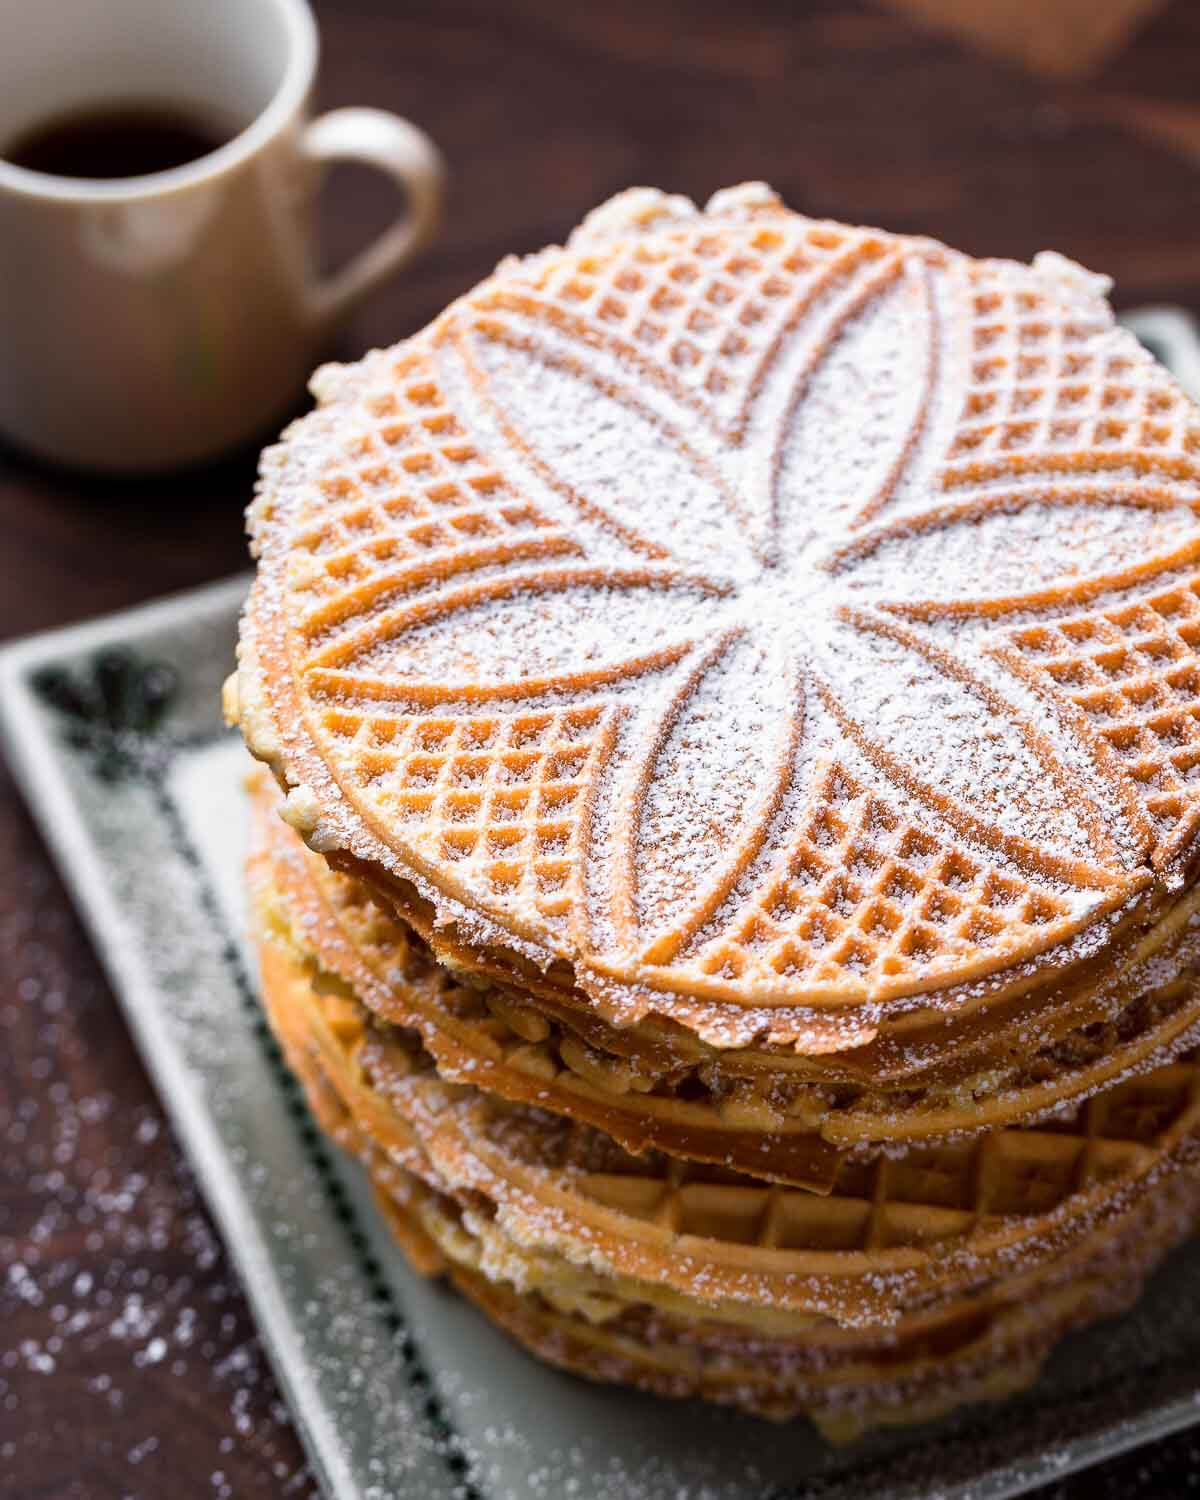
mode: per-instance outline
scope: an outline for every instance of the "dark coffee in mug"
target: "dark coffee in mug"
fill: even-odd
[[[126,102],[114,102],[52,117],[27,130],[0,150],[0,156],[18,167],[75,179],[119,179],[156,173],[182,166],[212,152],[235,134],[237,129],[176,106]]]
[[[377,110],[343,109],[309,120],[318,38],[307,0],[0,0],[0,435],[55,463],[119,473],[161,471],[205,460],[280,425],[348,309],[415,255],[433,231],[440,199],[441,162],[429,139],[403,119]],[[368,247],[328,276],[317,271],[315,199],[327,166],[345,160],[373,168],[401,189],[398,215]]]

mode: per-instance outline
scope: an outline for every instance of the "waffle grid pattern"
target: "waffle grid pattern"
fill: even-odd
[[[720,1353],[724,1340],[779,1382],[771,1401],[748,1403],[767,1414],[790,1415],[811,1405],[810,1383],[850,1410],[835,1418],[832,1429],[851,1436],[861,1428],[868,1393],[889,1390],[896,1420],[916,1420],[900,1396],[901,1373],[944,1384],[953,1371],[955,1399],[970,1399],[957,1376],[960,1352],[969,1350],[986,1382],[990,1369],[1012,1375],[1016,1353],[1007,1308],[1049,1347],[1067,1328],[1128,1302],[1142,1274],[1182,1232],[1196,1192],[1192,1181],[1153,1172],[1168,1137],[1194,1129],[1200,1094],[1200,1068],[1193,1057],[1091,1103],[1050,1130],[1000,1132],[980,1142],[850,1168],[829,1200],[662,1158],[638,1163],[586,1130],[436,1082],[420,1055],[381,1038],[354,1000],[311,988],[302,970],[295,985],[268,985],[269,1004],[295,1064],[344,1144],[363,1153],[404,1243],[428,1272],[458,1267],[468,1271],[484,1308],[507,1325],[494,1303],[513,1299],[512,1277],[529,1312],[543,1306],[570,1315],[581,1329],[642,1330],[642,1345],[652,1368],[674,1369],[668,1389],[687,1394],[670,1352],[677,1340],[702,1367],[732,1368]],[[532,1160],[560,1201],[552,1214],[560,1228],[579,1220],[582,1246],[599,1248],[585,1213],[563,1209],[573,1195],[656,1225],[671,1262],[697,1254],[679,1235],[705,1240],[705,1257],[748,1268],[760,1254],[837,1254],[933,1253],[933,1265],[975,1231],[1026,1225],[1091,1190],[1139,1173],[1144,1213],[1089,1227],[1090,1209],[1080,1206],[1084,1238],[1014,1261],[1001,1252],[1016,1279],[1012,1290],[980,1264],[968,1282],[947,1282],[938,1298],[913,1304],[894,1326],[833,1323],[799,1309],[800,1324],[758,1306],[705,1286],[703,1303],[673,1285],[592,1270],[525,1236],[505,1250],[506,1221],[472,1212],[470,1227],[438,1184],[450,1128],[487,1146],[483,1160],[512,1164],[519,1184],[521,1163]],[[364,1114],[355,1098],[363,1088],[401,1111],[400,1136],[430,1145],[433,1196],[397,1168],[425,1173],[417,1158],[392,1154],[374,1104]],[[583,1366],[594,1377],[641,1380],[635,1366]],[[309,1011],[321,1014],[337,1058],[310,1032]],[[325,1092],[325,1079],[350,1108],[346,1117]],[[452,1173],[460,1187],[490,1179]],[[434,1238],[428,1245],[407,1216]],[[1059,1305],[1074,1309],[1064,1324]]]
[[[593,705],[573,709],[532,711],[510,716],[374,716],[330,706],[324,723],[373,806],[385,817],[440,829],[431,852],[440,861],[468,866],[500,900],[532,899],[545,921],[565,924],[578,898],[579,825],[586,812],[596,758],[603,749],[608,716],[604,707]]]
[[[652,1117],[673,1132],[683,1153],[691,1130],[700,1129],[703,1140],[724,1133],[730,1143],[758,1132],[780,1139],[780,1132],[819,1133],[856,1124],[870,1138],[870,1121],[884,1119],[905,1140],[947,1131],[947,1096],[903,1081],[891,1088],[838,1085],[804,1070],[782,1069],[774,1054],[749,1053],[721,1066],[614,1033],[611,1051],[593,1028],[595,1045],[509,988],[464,986],[436,963],[422,939],[373,901],[368,886],[333,871],[308,851],[302,853],[303,875],[286,856],[295,836],[279,821],[269,823],[276,892],[290,930],[301,932],[319,959],[338,965],[322,940],[328,915],[371,977],[363,994],[375,1014],[390,1022],[411,1026],[414,1009],[427,1017],[444,1014],[453,1039],[471,1055],[554,1089],[555,1108],[576,1109],[596,1093],[622,1105],[629,1122]],[[1007,1087],[1036,1092],[1044,1109],[1049,1097],[1070,1097],[1069,1089],[1096,1089],[1090,1073],[1114,1050],[1130,1047],[1142,1058],[1145,1038],[1161,1031],[1187,1040],[1175,1016],[1193,1012],[1193,982],[1185,976],[1132,1000],[1112,1021],[1093,1024],[1010,1062]],[[427,1019],[421,1030],[442,1067],[448,1043],[439,1021]],[[949,1113],[959,1129],[970,1128],[969,1107],[960,1101]],[[994,1086],[1000,1076],[993,1064],[988,1072]]]
[[[984,263],[972,270],[974,320],[971,335],[971,379],[965,396],[964,415],[948,454],[942,480],[950,488],[1002,475],[1066,467],[1080,473],[1092,466],[1143,467],[1157,460],[1175,461],[1181,478],[1200,473],[1200,427],[1188,402],[1148,356],[1107,348],[1106,324],[1095,316],[1058,311],[1047,297],[1012,277],[1011,272]]]
[[[458,1286],[492,1318],[541,1355],[594,1378],[631,1381],[669,1395],[704,1394],[780,1420],[806,1410],[832,1441],[848,1441],[876,1422],[924,1421],[965,1400],[998,1398],[1033,1381],[1044,1352],[1071,1326],[1127,1305],[1147,1267],[1179,1236],[1168,1204],[1157,1208],[1132,1257],[1122,1244],[1109,1245],[1079,1269],[1067,1288],[1054,1278],[1016,1302],[989,1295],[965,1299],[878,1336],[814,1325],[779,1339],[766,1327],[717,1324],[682,1302],[667,1308],[630,1305],[570,1283],[581,1274],[574,1267],[564,1283],[541,1284],[520,1294],[483,1274],[480,1244],[464,1229],[456,1205],[424,1188],[383,1160],[345,1118],[315,1059],[301,1066],[307,1086],[347,1148],[359,1152],[368,1168],[384,1215],[419,1269],[428,1274],[447,1268]],[[996,1350],[1003,1350],[1003,1363],[993,1369]]]
[[[901,1158],[881,1157],[871,1163],[845,1162],[829,1196],[714,1172],[711,1167],[663,1157],[652,1174],[634,1157],[620,1171],[572,1173],[576,1190],[605,1207],[658,1226],[668,1235],[684,1235],[761,1249],[862,1252],[963,1242],[1004,1222],[1047,1216],[1074,1196],[1153,1165],[1161,1137],[1200,1104],[1200,1070],[1193,1056],[1089,1101],[1072,1116],[1047,1126],[996,1131],[976,1140],[908,1149]],[[536,1127],[525,1147],[536,1161]],[[587,1155],[586,1133],[577,1154]]]
[[[922,829],[841,766],[829,767],[816,791],[815,808],[798,837],[785,871],[768,885],[741,926],[704,950],[700,965],[706,972],[737,979],[755,954],[779,976],[832,981],[847,970],[874,982],[908,973],[936,957],[966,957],[999,941],[1017,944],[1043,936],[1041,929],[1070,917],[1070,902],[1022,872],[1019,879],[933,834],[928,823]]]
[[[1200,578],[1194,578],[1144,600],[1108,610],[1030,626],[1013,633],[1014,646],[1072,699],[1120,759],[1164,843],[1169,841],[1182,823],[1194,820],[1200,793]]]
[[[414,1131],[431,1153],[432,1179],[472,1183],[502,1214],[534,1197],[545,1204],[553,1234],[546,1243],[534,1217],[517,1234],[527,1252],[574,1245],[603,1257],[633,1238],[622,1217],[652,1229],[651,1243],[668,1258],[683,1254],[692,1275],[761,1275],[768,1278],[755,1293],[746,1284],[736,1296],[773,1307],[772,1287],[831,1267],[806,1257],[852,1256],[835,1279],[873,1301],[888,1278],[889,1253],[931,1254],[924,1300],[944,1298],[1007,1267],[1003,1274],[1033,1274],[1063,1256],[1077,1257],[1113,1232],[1095,1214],[1103,1201],[1119,1206],[1124,1192],[1156,1193],[1157,1169],[1172,1141],[1191,1140],[1200,1110],[1200,1072],[1195,1055],[1113,1090],[1050,1129],[1016,1128],[994,1132],[979,1141],[908,1150],[902,1157],[846,1165],[827,1198],[664,1156],[632,1157],[590,1128],[507,1105],[472,1088],[446,1089],[421,1058],[368,1024],[364,1030],[342,1014],[345,1002],[336,997],[316,1000],[345,1058],[334,1069],[396,1111],[400,1139]],[[892,1292],[912,1302],[916,1286],[902,1273]],[[858,1324],[853,1293],[835,1317]],[[664,1265],[650,1280],[675,1286],[676,1274]],[[381,1130],[374,1107],[363,1123],[374,1136]],[[955,1251],[969,1255],[955,1270]]]
[[[297,534],[291,581],[303,608],[297,627],[312,647],[324,646],[311,660],[330,660],[329,632],[343,621],[354,623],[362,610],[386,594],[400,594],[429,580],[495,562],[570,554],[578,549],[564,531],[510,486],[496,466],[481,453],[445,399],[428,359],[412,354],[394,363],[389,382],[362,402],[362,424],[340,446],[338,461],[326,466],[319,481],[320,506]]]
[[[832,225],[760,222],[722,235],[703,229],[671,236],[665,241],[637,238],[571,254],[551,266],[534,282],[537,292],[569,315],[589,318],[627,346],[653,356],[654,363],[694,396],[704,395],[729,435],[737,435],[745,414],[745,405],[776,340],[806,305],[864,264],[882,257],[887,249],[879,238]]]

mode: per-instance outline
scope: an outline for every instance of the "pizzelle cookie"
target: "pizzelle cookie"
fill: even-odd
[[[705,211],[653,193],[625,194],[591,216],[565,247],[508,263],[409,342],[315,377],[319,405],[266,454],[250,521],[259,570],[244,620],[236,700],[248,744],[288,789],[287,817],[330,860],[374,882],[382,898],[426,910],[444,955],[463,967],[511,964],[613,1025],[668,1021],[720,1050],[766,1041],[812,1056],[865,1047],[887,1023],[1024,1004],[1042,1019],[1169,909],[1192,874],[1198,791],[1200,425],[1172,379],[1110,317],[1101,280],[1052,255],[1029,266],[967,259],[935,243],[805,220],[755,186],[718,194]]]
[[[314,377],[318,405],[265,454],[249,522],[257,564],[226,704],[258,761],[250,881],[266,1008],[322,1123],[367,1165],[381,1205],[418,1270],[443,1274],[536,1353],[579,1372],[782,1417],[804,1412],[837,1437],[1027,1384],[1059,1337],[1128,1303],[1200,1208],[1200,413],[1112,317],[1103,280],[1050,253],[1030,265],[972,260],[932,241],[805,219],[753,183],[717,194],[706,207],[639,189],[604,204],[561,246],[508,262],[411,340]]]
[[[472,1087],[447,1089],[409,1043],[380,1036],[363,1008],[270,939],[262,947],[263,996],[285,1050],[327,1130],[368,1164],[382,1207],[414,1265],[425,1273],[446,1272],[467,1295],[537,1353],[591,1378],[628,1381],[665,1395],[702,1395],[778,1419],[806,1412],[830,1435],[845,1439],[876,1423],[911,1421],[1027,1385],[1050,1348],[1068,1331],[1129,1305],[1148,1272],[1186,1232],[1200,1205],[1195,1133],[1200,1097],[1195,1063],[1178,1064],[1113,1092],[1052,1132],[1002,1132],[972,1151],[922,1151],[850,1172],[830,1198],[775,1189],[729,1172],[689,1169],[670,1159],[633,1160],[597,1135],[533,1111],[498,1107]]]
[[[1117,1235],[1139,1232],[1144,1212],[1167,1182],[1193,1176],[1200,1157],[1200,1070],[1192,1057],[1115,1088],[1046,1127],[1015,1129],[840,1166],[827,1197],[762,1181],[720,1166],[700,1166],[660,1153],[632,1156],[595,1128],[499,1099],[470,1083],[446,1084],[406,1030],[381,1023],[295,945],[268,937],[260,948],[266,996],[279,1031],[300,1041],[336,1091],[363,1139],[439,1191],[487,1206],[489,1273],[531,1287],[571,1283],[582,1303],[699,1301],[713,1315],[785,1332],[807,1327],[814,1316],[857,1328],[888,1326],[917,1310],[996,1281],[1017,1298],[1026,1279],[1052,1270],[1061,1276]]]
[[[578,1029],[579,1016],[561,1007],[553,1022],[520,991],[459,981],[437,963],[419,935],[373,901],[367,889],[310,852],[278,816],[280,793],[260,774],[253,791],[254,851],[249,880],[260,912],[259,927],[339,983],[384,1023],[416,1030],[442,1076],[596,1126],[634,1153],[653,1148],[684,1159],[717,1163],[760,1177],[827,1193],[834,1185],[842,1158],[882,1138],[890,1143],[947,1140],[1054,1114],[1129,1075],[1146,1072],[1200,1041],[1199,939],[1185,920],[1177,925],[1185,936],[1164,960],[1159,949],[1131,968],[1129,983],[1167,973],[1169,980],[1121,1005],[1114,1022],[1092,1024],[1003,1067],[994,1055],[989,1062],[987,1095],[978,1098],[960,1079],[886,1088],[882,1079],[837,1082],[793,1056],[745,1051],[721,1074],[665,1036],[649,1049],[627,1034]]]

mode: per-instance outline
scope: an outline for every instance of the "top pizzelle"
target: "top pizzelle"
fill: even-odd
[[[284,813],[314,847],[363,874],[414,886],[458,955],[515,954],[619,1023],[666,1016],[720,1047],[762,1038],[817,1052],[861,1045],[885,1019],[916,1007],[980,1005],[999,991],[1059,982],[1164,910],[1191,878],[1200,791],[1200,417],[1166,372],[1110,316],[1104,280],[1053,254],[1026,265],[969,259],[935,243],[801,218],[753,183],[718,194],[707,206],[636,189],[594,211],[565,246],[506,263],[414,339],[314,377],[318,406],[266,453],[249,523],[260,565],[242,631],[238,695],[244,735],[290,791]]]

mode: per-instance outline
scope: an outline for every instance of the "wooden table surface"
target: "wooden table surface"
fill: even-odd
[[[1168,2],[1088,79],[1067,84],[1028,73],[868,4],[622,0],[586,7],[543,0],[327,0],[317,8],[325,40],[320,104],[371,103],[410,114],[441,143],[453,175],[445,237],[424,262],[371,301],[345,330],[342,353],[390,341],[418,327],[507,253],[559,239],[590,206],[625,185],[649,182],[703,198],[720,185],[765,177],[794,205],[817,214],[930,233],[971,251],[1025,257],[1049,245],[1115,276],[1118,304],[1173,300],[1200,311],[1200,5]],[[0,768],[0,1488],[4,1500],[147,1500],[310,1495],[314,1490],[237,1285],[63,888],[5,772]],[[245,566],[240,514],[253,480],[251,452],[185,477],[122,484],[67,478],[0,451],[0,636],[57,625],[205,581]],[[1178,1496],[1200,1481],[1200,1438],[1183,1435],[1046,1490],[1043,1499]],[[364,173],[349,172],[330,186],[326,236],[332,257],[349,252],[387,215],[386,193]]]

